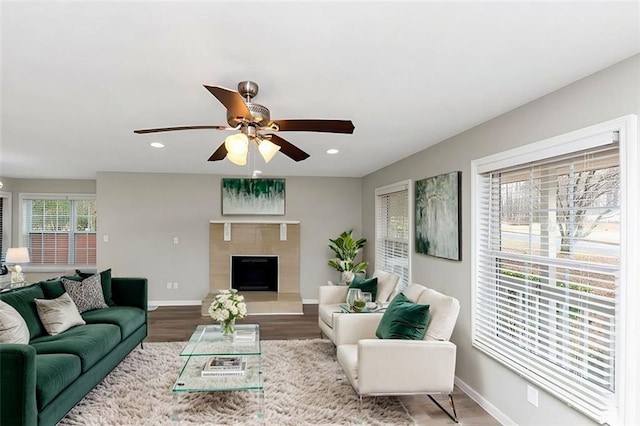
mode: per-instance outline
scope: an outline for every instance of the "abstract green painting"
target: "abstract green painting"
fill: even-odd
[[[285,215],[285,179],[273,178],[269,179],[229,178],[222,178],[222,215]]]
[[[460,182],[461,172],[456,171],[416,181],[415,186],[415,242],[416,252],[446,259],[461,260],[460,242],[461,238],[460,221]]]

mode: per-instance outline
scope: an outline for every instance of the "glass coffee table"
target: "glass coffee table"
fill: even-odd
[[[199,325],[180,354],[186,360],[172,389],[174,400],[173,420],[178,422],[178,398],[181,393],[202,392],[254,391],[257,395],[258,407],[257,418],[264,419],[264,393],[262,375],[260,340],[258,324],[244,324],[235,326],[236,336],[231,339],[223,337],[220,325],[208,324],[210,325]],[[203,377],[202,372],[204,366],[208,359],[215,357],[241,357],[246,364],[243,375],[226,375]]]

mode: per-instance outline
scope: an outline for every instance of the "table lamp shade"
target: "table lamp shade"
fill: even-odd
[[[28,248],[24,247],[18,248],[9,248],[6,255],[5,262],[9,264],[18,264],[29,263],[30,259],[29,255]]]

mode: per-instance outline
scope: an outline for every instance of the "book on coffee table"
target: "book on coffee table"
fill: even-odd
[[[203,366],[201,373],[201,377],[224,376],[241,376],[245,374],[246,366],[246,362],[240,357],[221,357],[218,356],[207,358]]]

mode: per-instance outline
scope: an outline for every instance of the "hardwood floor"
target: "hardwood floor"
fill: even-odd
[[[321,338],[317,322],[318,314],[317,305],[306,303],[303,307],[304,315],[252,315],[237,321],[238,324],[245,323],[260,324],[260,340],[280,340]],[[197,325],[212,323],[212,319],[201,315],[200,306],[183,306],[179,307],[160,307],[153,311],[149,312],[149,331],[146,342],[187,341]],[[421,395],[401,397],[403,403],[418,425],[424,425],[437,426],[455,424],[438,407],[425,396]],[[454,394],[454,399],[459,420],[461,425],[474,425],[491,426],[500,424],[474,401],[456,387]],[[436,396],[436,400],[448,410],[449,405],[446,397]]]

